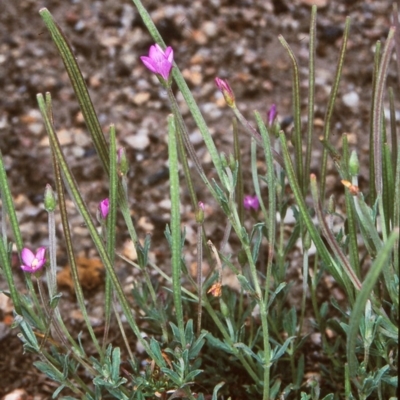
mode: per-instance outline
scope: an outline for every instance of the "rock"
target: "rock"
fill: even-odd
[[[319,8],[323,8],[327,6],[328,4],[328,0],[300,0],[302,4],[306,5],[311,7],[311,6],[315,5]]]
[[[357,108],[359,105],[360,98],[357,92],[353,90],[353,91],[347,93],[342,96],[342,100],[345,105],[350,108]]]
[[[16,389],[11,392],[5,395],[1,400],[26,400],[28,397],[28,395],[26,391],[22,389]]]
[[[133,103],[139,106],[140,106],[146,103],[150,98],[150,93],[148,92],[140,92],[135,95],[134,95],[132,99]]]
[[[137,150],[143,150],[147,147],[149,146],[150,142],[148,135],[143,132],[135,135],[129,135],[123,138],[123,141],[130,147]]]

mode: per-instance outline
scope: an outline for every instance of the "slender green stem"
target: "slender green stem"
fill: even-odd
[[[261,134],[263,140],[265,160],[267,167],[267,181],[269,194],[268,199],[269,199],[268,214],[265,214],[266,222],[268,229],[268,260],[265,287],[265,295],[264,300],[265,304],[268,304],[269,289],[271,284],[271,272],[272,270],[275,252],[276,232],[276,210],[277,208],[276,203],[277,199],[276,184],[276,177],[274,174],[272,148],[268,132],[261,118],[260,114],[256,112],[255,115]],[[282,240],[283,236],[281,236]]]
[[[117,163],[116,136],[115,126],[111,124],[110,129],[110,144],[109,163],[110,167],[109,184],[109,212],[102,226],[106,228],[106,240],[107,252],[112,263],[114,263],[115,253],[116,231],[117,200],[118,186]],[[112,283],[110,278],[107,273],[106,277],[105,288],[105,305],[104,310],[105,320],[105,324],[102,347],[103,352],[106,351],[109,329],[111,321],[111,312],[113,297]],[[124,335],[123,331],[120,332]]]
[[[178,133],[177,137],[178,145],[178,149],[185,175],[191,197],[193,207],[197,208],[197,200],[186,157],[183,148],[182,141],[188,153],[191,158],[198,173],[215,199],[217,196],[213,187],[207,177],[203,169],[188,135],[187,129],[181,114],[175,97],[170,87],[167,90],[171,108],[175,118],[175,123]]]
[[[21,253],[23,246],[23,242],[19,225],[14,205],[12,196],[8,182],[5,168],[1,151],[0,152],[0,188],[2,203],[2,207],[5,207],[13,233],[19,255]]]
[[[55,220],[55,216],[53,211],[49,211],[48,214],[49,243],[49,248],[50,268],[46,270],[48,281],[49,296],[51,298],[56,294],[57,290],[57,284],[56,277],[57,273],[56,250],[56,237]]]
[[[202,308],[203,286],[202,266],[203,254],[203,239],[202,241],[203,233],[203,228],[201,223],[198,223],[197,226],[197,283],[198,299],[199,297],[198,304],[197,327],[197,335],[199,336],[201,332],[202,314]]]
[[[22,315],[22,311],[20,299],[13,277],[12,269],[9,256],[3,240],[0,240],[0,262],[5,275],[10,293],[11,298],[13,302],[17,314]]]
[[[356,218],[353,199],[348,190],[345,190],[345,196],[346,212],[348,228],[349,246],[349,251],[350,263],[358,278],[361,279],[361,272],[360,267],[358,246],[357,239]],[[343,146],[343,159],[345,166],[346,175],[345,179],[350,179],[349,172],[348,162],[349,160],[349,149],[348,144],[347,135],[343,135],[342,148]]]
[[[241,224],[243,224],[244,218],[244,207],[243,203],[244,195],[244,191],[243,176],[241,155],[239,139],[239,131],[236,117],[234,118],[232,120],[233,131],[234,145],[234,151],[235,159],[238,165],[237,178],[236,193],[235,193],[238,206],[239,217]]]
[[[394,38],[395,30],[393,26],[389,31],[386,43],[384,48],[381,62],[377,78],[376,90],[374,94],[373,125],[374,156],[375,184],[377,192],[381,194],[382,188],[382,130],[381,132],[382,124],[383,102],[383,98],[386,79],[387,78],[389,62],[391,58],[391,54],[394,46]]]
[[[377,41],[374,51],[374,63],[372,79],[372,97],[370,109],[369,138],[369,198],[370,204],[373,204],[376,198],[375,174],[374,147],[374,120],[375,98],[375,94],[377,91],[377,87],[379,67],[381,52],[381,42]]]
[[[341,48],[337,66],[333,85],[331,91],[326,112],[325,115],[323,133],[323,141],[328,142],[331,131],[331,127],[332,117],[334,109],[334,105],[339,88],[339,84],[343,66],[350,26],[350,17],[346,18],[345,26]],[[328,152],[326,148],[324,148],[323,153],[321,165],[320,186],[320,194],[322,200],[325,196],[325,191],[327,168],[327,158]]]
[[[309,183],[310,166],[311,162],[312,144],[314,133],[314,115],[315,93],[315,64],[316,42],[316,28],[317,10],[317,6],[313,4],[311,14],[309,50],[309,77],[308,110],[306,150],[306,155],[304,169],[303,194],[306,194]]]
[[[398,152],[397,154],[398,143],[400,140],[398,140],[398,131],[396,125],[396,118],[395,101],[394,92],[392,87],[389,87],[388,91],[389,95],[390,109],[390,124],[391,138],[392,160],[392,167],[394,171],[396,167],[397,158]],[[396,32],[396,35],[398,35],[398,32]],[[400,45],[400,40],[399,43]]]
[[[180,215],[179,180],[179,170],[177,144],[177,134],[173,115],[168,117],[168,123],[169,141],[168,141],[170,177],[171,214],[171,225],[172,243],[171,243],[172,259],[173,295],[177,322],[180,333],[182,346],[185,347],[186,341],[184,331],[184,322],[182,302],[181,291],[181,238]]]
[[[290,58],[292,62],[293,74],[292,87],[293,85],[293,104],[294,126],[294,134],[295,156],[296,174],[298,182],[304,193],[304,186],[303,182],[304,178],[303,163],[302,144],[301,129],[301,115],[300,92],[300,88],[299,69],[297,61],[295,56],[293,52],[288,44],[281,34],[278,38],[281,43],[287,51]]]

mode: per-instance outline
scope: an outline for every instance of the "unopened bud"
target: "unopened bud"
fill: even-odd
[[[126,156],[126,152],[124,147],[118,148],[117,155],[118,171],[120,176],[125,176],[127,173],[129,169],[129,164]]]
[[[230,314],[229,309],[227,305],[223,300],[224,299],[220,298],[220,308],[222,315],[226,318],[228,318]]]
[[[44,206],[47,212],[52,212],[55,210],[56,206],[56,200],[55,195],[52,189],[51,185],[47,184],[45,189],[44,198]]]
[[[106,198],[100,202],[99,207],[100,214],[101,218],[105,220],[107,218],[109,211],[110,203],[108,198]]]
[[[352,151],[349,161],[349,171],[351,176],[354,177],[358,176],[360,167],[358,157],[356,152],[354,151]]]
[[[198,202],[198,207],[195,214],[196,223],[201,225],[204,221],[204,213],[205,207],[203,202]]]
[[[228,106],[232,108],[235,107],[235,97],[233,92],[229,84],[226,80],[221,79],[217,77],[215,80],[216,85],[223,95],[226,102]]]

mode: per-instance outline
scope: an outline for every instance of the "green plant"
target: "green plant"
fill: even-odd
[[[18,251],[22,257],[29,296],[21,295],[16,289],[10,263],[11,244],[3,233],[0,245],[0,263],[15,309],[15,326],[19,328],[25,351],[35,352],[40,359],[34,366],[60,385],[52,397],[57,397],[65,387],[71,393],[65,397],[91,399],[202,398],[212,392],[212,397],[285,399],[384,398],[393,397],[397,386],[400,188],[400,154],[395,126],[387,127],[382,114],[382,104],[392,49],[399,40],[394,28],[390,29],[382,55],[378,44],[374,77],[374,94],[371,115],[371,152],[373,159],[368,197],[358,187],[359,163],[355,152],[350,153],[347,138],[343,135],[342,154],[330,144],[330,126],[343,65],[350,24],[348,19],[325,119],[320,177],[309,173],[312,150],[314,106],[316,7],[311,10],[308,116],[306,135],[303,141],[300,109],[300,76],[295,56],[283,37],[279,38],[292,63],[294,132],[292,145],[280,127],[274,109],[265,125],[258,111],[254,113],[257,129],[240,112],[239,103],[227,81],[217,78],[216,83],[234,115],[233,131],[236,145],[232,156],[221,155],[173,57],[173,50],[165,44],[139,0],[133,2],[156,43],[142,60],[148,69],[157,76],[167,94],[171,112],[167,122],[170,177],[171,219],[164,232],[171,251],[170,275],[149,259],[150,237],[139,238],[130,215],[126,155],[122,149],[117,151],[115,126],[111,126],[108,138],[103,134],[78,65],[65,37],[46,8],[40,11],[68,72],[96,151],[109,180],[109,196],[100,203],[100,224],[102,235],[88,209],[65,157],[54,128],[51,96],[38,94],[37,100],[51,144],[57,198],[76,295],[94,351],[89,352],[80,337],[73,337],[63,320],[58,305],[61,300],[56,288],[55,197],[47,186],[49,226],[48,261],[41,249],[35,255],[24,247],[2,160],[0,164],[0,185],[4,214],[8,217]],[[104,306],[105,334],[100,340],[91,326],[78,276],[65,202],[65,188],[82,216],[106,270],[106,282]],[[214,267],[204,281],[200,273],[196,283],[191,277],[185,262],[185,236],[180,219],[180,187],[188,187],[198,230],[198,270],[202,271],[202,251]],[[140,272],[142,279],[132,289],[133,301],[124,292],[114,269],[117,247],[115,230],[117,210],[121,212],[138,255],[137,263],[124,259]],[[192,161],[207,193],[218,206],[226,224],[225,237],[219,250],[207,236],[207,220],[203,204],[197,198],[187,158]],[[172,83],[178,86],[201,133],[217,174],[209,179],[196,155],[172,89]],[[345,225],[337,227],[334,222],[336,207],[329,201],[328,216],[324,205],[328,155],[332,157],[342,182],[345,201]],[[296,242],[300,242],[303,280],[301,304],[298,311],[286,300],[295,282],[288,280],[288,268]],[[307,349],[310,333],[318,333],[321,339],[319,351],[322,358],[319,377],[306,378]],[[346,297],[343,305],[332,298],[320,304],[318,297],[322,280],[330,275]],[[251,139],[251,166],[243,165],[237,142],[239,121]],[[108,342],[111,317],[116,318],[125,347],[121,348]],[[222,269],[230,269],[240,284],[239,292],[223,284]],[[250,167],[255,196],[244,196],[243,169]],[[158,298],[159,286],[150,277],[151,270],[168,284],[163,302]],[[289,235],[285,235],[285,216],[290,208],[297,222]],[[32,282],[32,275],[45,265],[48,294],[40,279]],[[132,333],[145,352],[144,356],[134,354],[128,338]],[[303,334],[305,318],[313,319],[313,330]],[[245,208],[251,208],[255,223],[246,220]],[[224,246],[231,238],[233,252],[225,251]],[[387,130],[391,131],[391,147],[387,145]],[[259,168],[258,155],[262,154],[263,169]],[[311,258],[311,245],[316,247],[316,255]],[[391,91],[392,117],[394,113],[393,91]],[[361,238],[363,258],[357,246]],[[183,170],[184,180],[180,180],[179,167]],[[192,321],[198,321],[196,334]],[[2,218],[4,232],[7,219]],[[145,314],[139,319],[138,309]]]

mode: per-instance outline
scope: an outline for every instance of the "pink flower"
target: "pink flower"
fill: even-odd
[[[256,211],[259,209],[259,201],[257,197],[258,196],[252,196],[248,195],[244,197],[243,205],[244,203],[244,208],[248,210],[253,209]]]
[[[110,205],[109,198],[106,198],[100,202],[99,207],[100,214],[103,219],[106,219],[109,212],[109,207]]]
[[[168,81],[171,70],[173,66],[173,49],[170,47],[166,47],[165,51],[157,44],[150,46],[149,55],[147,56],[142,56],[140,57],[145,66],[152,72],[156,74],[161,75],[164,80]]]
[[[46,249],[45,247],[40,247],[35,254],[27,248],[23,248],[21,255],[22,260],[23,264],[21,265],[21,269],[26,272],[32,273],[36,272],[42,268],[46,261],[45,255]]]
[[[227,81],[219,78],[217,78],[219,77],[215,78],[215,83],[218,88],[222,93],[226,102],[229,107],[234,107],[235,105],[235,97],[232,89]]]
[[[267,113],[268,119],[268,125],[270,128],[273,124],[277,115],[277,111],[276,104],[272,104],[270,108]]]

